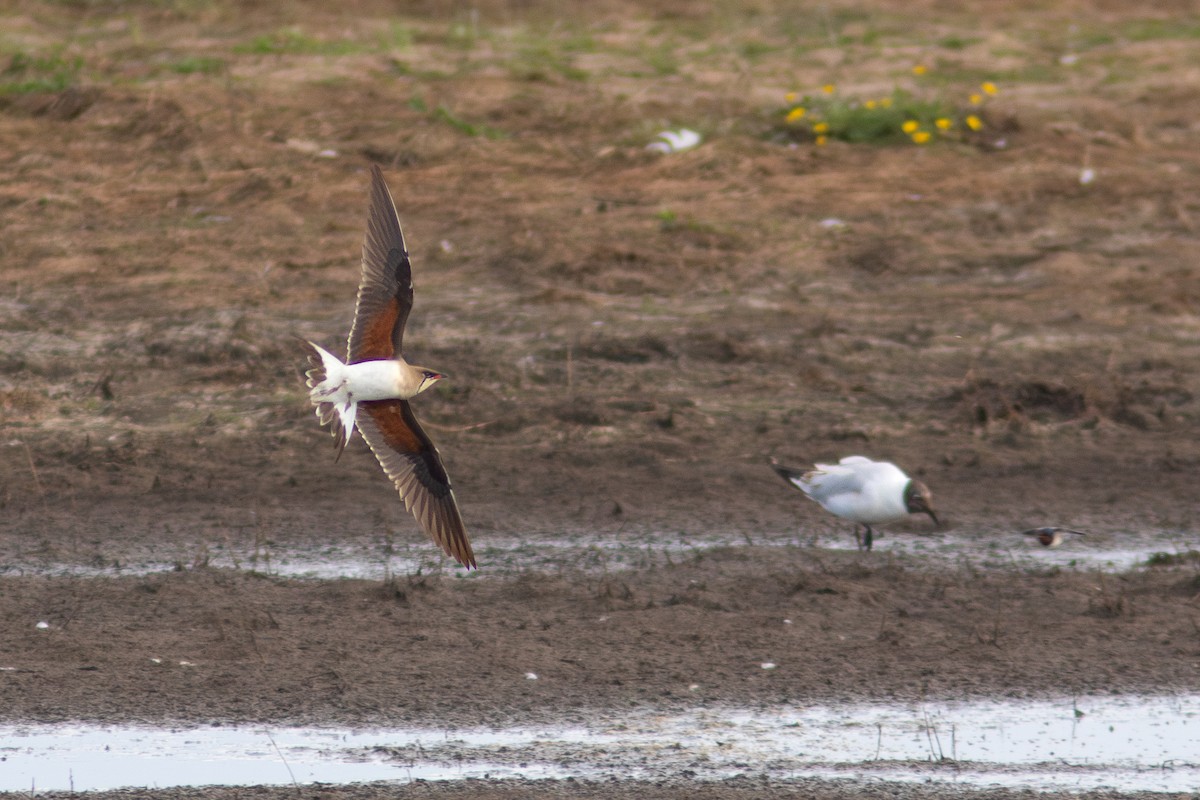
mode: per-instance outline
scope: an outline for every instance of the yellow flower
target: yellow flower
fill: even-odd
[[[795,122],[803,118],[807,112],[804,107],[796,107],[789,112],[785,118],[786,122],[791,123]]]
[[[824,122],[817,122],[812,127],[813,132],[817,134],[823,134],[828,132],[829,128],[828,123]]]
[[[886,108],[890,108],[893,102],[891,97],[885,97],[880,99],[879,103],[881,107]]]
[[[798,98],[798,93],[793,91],[789,92],[785,95],[785,102],[791,104],[795,102]]]
[[[972,93],[969,98],[970,103],[973,105],[978,105],[982,103],[984,98],[981,94],[977,93]]]
[[[816,146],[824,146],[827,142],[827,137],[824,135],[818,135],[815,139]]]
[[[980,87],[983,92],[988,95],[994,95],[998,92],[996,85],[991,82],[983,82]]]
[[[919,123],[914,120],[907,120],[902,125],[902,131],[907,134],[912,134],[917,131],[919,127]]]
[[[925,74],[929,70],[926,66],[922,64],[917,64],[912,67],[912,73],[917,76],[921,76]]]
[[[944,131],[950,129],[952,126],[952,121],[947,118],[939,118],[935,120],[935,124],[938,129]]]
[[[874,109],[877,105],[877,101],[873,100],[866,100],[864,103],[864,107],[869,110]]]
[[[827,84],[822,87],[822,91],[826,94],[833,94],[835,90],[835,84]]]
[[[983,123],[979,117],[974,115],[969,115],[965,120],[966,125],[973,131],[978,131],[982,129]]]
[[[911,137],[916,144],[925,144],[930,140],[931,136],[930,132],[926,131],[918,131],[912,132]]]

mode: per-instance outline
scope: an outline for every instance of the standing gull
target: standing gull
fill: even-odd
[[[902,519],[910,513],[925,513],[931,517],[935,525],[939,524],[932,503],[932,494],[923,483],[910,478],[891,462],[877,462],[865,457],[856,455],[843,458],[835,465],[817,463],[812,470],[803,470],[781,465],[773,457],[770,464],[778,474],[832,514],[855,522],[855,534],[860,549],[872,550],[874,536],[872,526]],[[865,527],[865,537],[858,533],[858,523]]]
[[[477,566],[448,476],[435,446],[419,425],[408,401],[446,376],[427,368],[409,364],[402,355],[403,334],[413,301],[411,266],[394,203],[378,166],[371,167],[370,209],[363,248],[360,282],[345,363],[314,343],[303,341],[312,368],[306,372],[310,397],[322,425],[330,425],[339,458],[356,427],[423,530],[449,555],[468,568]]]

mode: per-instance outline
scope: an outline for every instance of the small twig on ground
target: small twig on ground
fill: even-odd
[[[944,754],[940,743],[940,739],[930,722],[927,710],[923,705],[922,710],[925,722],[925,729],[931,752],[931,756],[936,756],[938,761],[945,761]],[[936,752],[935,749],[935,740],[936,742]]]
[[[271,744],[287,770],[290,778],[294,787],[299,788],[299,785],[289,764],[274,739],[270,731],[266,729],[265,733]]]
[[[44,498],[45,492],[44,488],[40,480],[40,477],[30,448],[26,442],[21,442],[26,454],[29,466],[34,482],[35,486],[40,497]]]

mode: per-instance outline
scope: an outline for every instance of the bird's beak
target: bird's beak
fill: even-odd
[[[930,517],[933,521],[934,525],[939,528],[942,526],[936,514],[932,508],[927,508],[926,512]]]

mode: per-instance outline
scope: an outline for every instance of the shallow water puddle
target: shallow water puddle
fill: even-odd
[[[464,765],[464,770],[441,764],[402,763],[390,755],[377,752],[381,748],[432,746],[447,733],[430,731],[366,730],[307,728],[218,727],[173,729],[70,724],[66,725],[0,726],[0,791],[57,790],[93,791],[135,786],[155,788],[216,785],[235,786],[359,782],[414,779],[447,780],[489,774],[495,777],[544,777],[535,769],[515,771],[503,765],[478,762]],[[505,742],[510,742],[503,732],[493,735]]]
[[[876,782],[946,782],[967,787],[1001,786],[1039,790],[1108,788],[1123,791],[1188,791],[1200,784],[1200,694],[1175,697],[1123,697],[1049,701],[858,705],[760,710],[708,709],[670,715],[645,713],[585,726],[537,726],[503,730],[362,730],[307,728],[218,727],[183,729],[73,725],[14,725],[0,727],[0,790],[61,789],[94,790],[126,786],[275,785],[290,783],[528,778],[669,779],[718,780],[736,775],[765,775],[776,780],[805,777]]]
[[[977,567],[1031,569],[1053,567],[1111,571],[1124,571],[1144,564],[1153,556],[1160,554],[1178,556],[1194,549],[1194,538],[1176,531],[1158,531],[1143,533],[1094,534],[1085,539],[1071,537],[1059,548],[1047,548],[1018,533],[1006,532],[994,534],[967,536],[952,533],[919,535],[903,534],[890,535],[874,540],[875,552],[891,552],[933,559],[945,564],[968,560]],[[821,545],[830,549],[855,550],[855,542],[849,536],[845,540],[823,539]]]
[[[1061,548],[1047,549],[1014,532],[970,535],[888,533],[876,540],[875,553],[917,558],[932,565],[950,565],[968,561],[980,569],[1033,569],[1053,567],[1122,571],[1143,564],[1154,554],[1179,555],[1190,551],[1191,542],[1178,530],[1135,533],[1112,533],[1069,539]],[[567,536],[492,536],[475,543],[481,571],[470,575],[481,578],[510,571],[558,571],[566,568],[603,573],[675,563],[712,549],[752,545],[764,547],[810,547],[810,541],[779,533],[752,536],[740,533],[693,535],[660,533],[636,534],[578,534]],[[206,561],[209,566],[249,570],[285,577],[382,579],[390,575],[410,575],[447,565],[432,544],[417,540],[410,544],[394,545],[386,549],[374,543],[349,543],[306,550],[282,545],[259,551],[212,547]],[[130,561],[119,566],[6,563],[0,574],[69,575],[84,577],[146,574],[176,570],[186,559],[175,561]],[[817,549],[854,550],[853,537],[826,533],[816,543]],[[446,566],[450,574],[467,575],[460,567]]]

